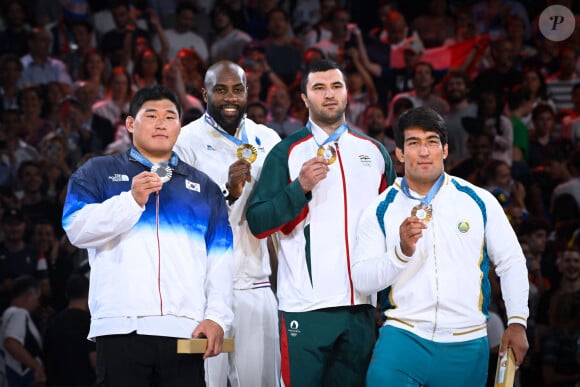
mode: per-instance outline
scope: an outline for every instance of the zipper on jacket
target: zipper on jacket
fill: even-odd
[[[344,220],[344,235],[346,251],[347,265],[349,283],[350,293],[350,304],[353,305],[355,304],[354,299],[354,290],[352,277],[350,263],[350,254],[348,226],[348,205],[345,175],[339,148],[338,142],[335,142],[337,157],[340,167],[340,171],[342,180],[343,194]]]
[[[161,250],[159,232],[159,206],[160,196],[158,191],[156,194],[156,238],[157,244],[158,266],[158,271],[157,282],[159,298],[160,306],[160,315],[163,315],[163,301],[161,289],[161,278],[160,274],[161,270]]]
[[[435,235],[434,224],[433,227],[433,253],[434,257],[435,275],[435,294],[436,298],[435,311],[435,315],[432,336],[432,340],[436,339],[435,338],[435,334],[437,329],[438,319],[439,296],[439,285],[438,268],[438,264],[436,250]]]

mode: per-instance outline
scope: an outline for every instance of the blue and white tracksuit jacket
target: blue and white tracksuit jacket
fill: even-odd
[[[129,333],[135,331],[140,334],[185,338],[189,338],[197,325],[204,319],[212,319],[227,332],[232,322],[233,240],[225,201],[220,189],[207,175],[180,161],[174,166],[172,179],[165,183],[158,196],[153,193],[144,207],[138,205],[130,192],[133,176],[150,169],[126,153],[91,158],[71,176],[63,216],[63,226],[72,244],[88,250],[91,269],[90,280],[89,305],[92,318],[89,338],[105,335]]]

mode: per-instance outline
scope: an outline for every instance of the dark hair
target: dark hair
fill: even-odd
[[[510,110],[514,110],[521,106],[532,98],[531,91],[528,87],[521,84],[515,84],[509,92],[506,99]]]
[[[177,5],[175,11],[175,15],[178,15],[185,10],[189,10],[193,13],[197,15],[199,12],[198,7],[193,3],[185,1],[180,1]]]
[[[17,173],[18,178],[21,178],[24,170],[25,169],[29,167],[34,167],[40,171],[42,171],[43,170],[41,165],[39,162],[32,160],[25,160],[19,165]]]
[[[84,275],[80,274],[72,274],[69,278],[66,283],[66,296],[69,301],[74,300],[86,298],[88,297],[89,287],[89,280]]]
[[[540,86],[538,90],[538,96],[543,99],[546,100],[548,99],[547,88],[545,77],[538,67],[528,67],[523,70],[522,73],[524,75],[528,73],[534,73],[538,76],[540,84]]]
[[[144,78],[143,67],[143,61],[146,55],[152,54],[155,59],[157,66],[157,68],[155,72],[154,77],[157,83],[161,83],[162,78],[163,62],[160,55],[156,51],[152,49],[145,49],[138,54],[135,60],[133,71],[133,77],[135,78],[139,77]]]
[[[24,275],[15,279],[13,282],[11,292],[11,300],[21,296],[26,293],[32,289],[40,289],[40,284],[39,280],[33,277],[28,275]]]
[[[283,9],[278,7],[274,7],[266,13],[266,19],[268,23],[274,14],[278,13],[282,14],[285,20],[286,21],[290,21],[290,17],[288,13]]]
[[[363,116],[366,116],[370,110],[377,109],[380,110],[385,116],[385,110],[381,104],[376,103],[372,103],[368,105],[367,106],[363,112]]]
[[[247,105],[246,111],[247,111],[251,108],[257,107],[263,110],[264,114],[267,115],[268,113],[268,109],[266,105],[264,103],[257,101],[258,102],[253,102]]]
[[[180,118],[182,114],[182,108],[175,94],[167,87],[160,85],[153,85],[142,88],[136,92],[131,101],[128,114],[134,118],[144,103],[148,101],[156,101],[166,99],[170,100],[175,106],[178,112]]]
[[[506,161],[491,158],[487,160],[479,170],[477,174],[478,181],[479,185],[486,186],[491,184],[489,183],[497,179],[498,168],[504,165],[509,167]]]
[[[402,150],[404,149],[404,131],[409,128],[414,127],[419,127],[426,131],[432,131],[437,133],[443,146],[447,144],[447,137],[448,137],[446,124],[441,115],[431,108],[423,106],[421,107],[413,108],[403,113],[399,118],[394,128],[394,134],[396,146]]]
[[[451,79],[455,79],[457,78],[462,79],[465,84],[467,89],[470,90],[471,88],[471,83],[472,83],[469,77],[465,72],[461,71],[453,70],[448,73],[445,77],[443,91],[446,97],[447,97],[447,86]]]
[[[300,86],[302,93],[306,94],[306,86],[308,81],[308,77],[310,73],[319,72],[323,72],[335,69],[339,69],[342,74],[345,85],[347,82],[347,77],[345,72],[342,66],[334,61],[330,59],[324,59],[310,63],[307,67],[306,67],[302,75]]]
[[[539,116],[541,114],[545,112],[549,112],[553,116],[555,116],[555,112],[553,108],[549,105],[547,104],[541,103],[532,109],[532,120],[535,121]]]
[[[550,229],[550,224],[544,219],[540,217],[530,217],[522,222],[520,226],[519,231],[520,236],[524,236],[529,235],[539,230],[544,230],[549,233]]]
[[[8,53],[3,55],[0,58],[0,67],[7,63],[11,62],[17,64],[18,67],[21,72],[23,71],[23,67],[22,63],[20,59],[16,54]]]

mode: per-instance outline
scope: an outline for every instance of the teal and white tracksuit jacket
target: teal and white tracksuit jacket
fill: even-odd
[[[525,259],[515,233],[497,200],[487,191],[456,177],[445,175],[445,181],[431,203],[433,209],[432,218],[417,243],[416,251],[412,257],[403,256],[400,247],[399,226],[419,201],[407,197],[401,190],[400,179],[371,203],[362,216],[352,267],[355,288],[363,294],[370,294],[385,289],[386,324],[410,331],[423,338],[438,342],[459,342],[486,336],[486,324],[491,295],[488,273],[492,262],[501,281],[501,288],[507,311],[508,324],[517,323],[526,326],[528,314],[528,280]]]

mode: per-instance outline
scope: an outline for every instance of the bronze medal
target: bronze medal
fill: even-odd
[[[432,208],[430,205],[418,204],[412,208],[411,215],[416,217],[424,223],[426,224],[431,220],[432,216]]]

